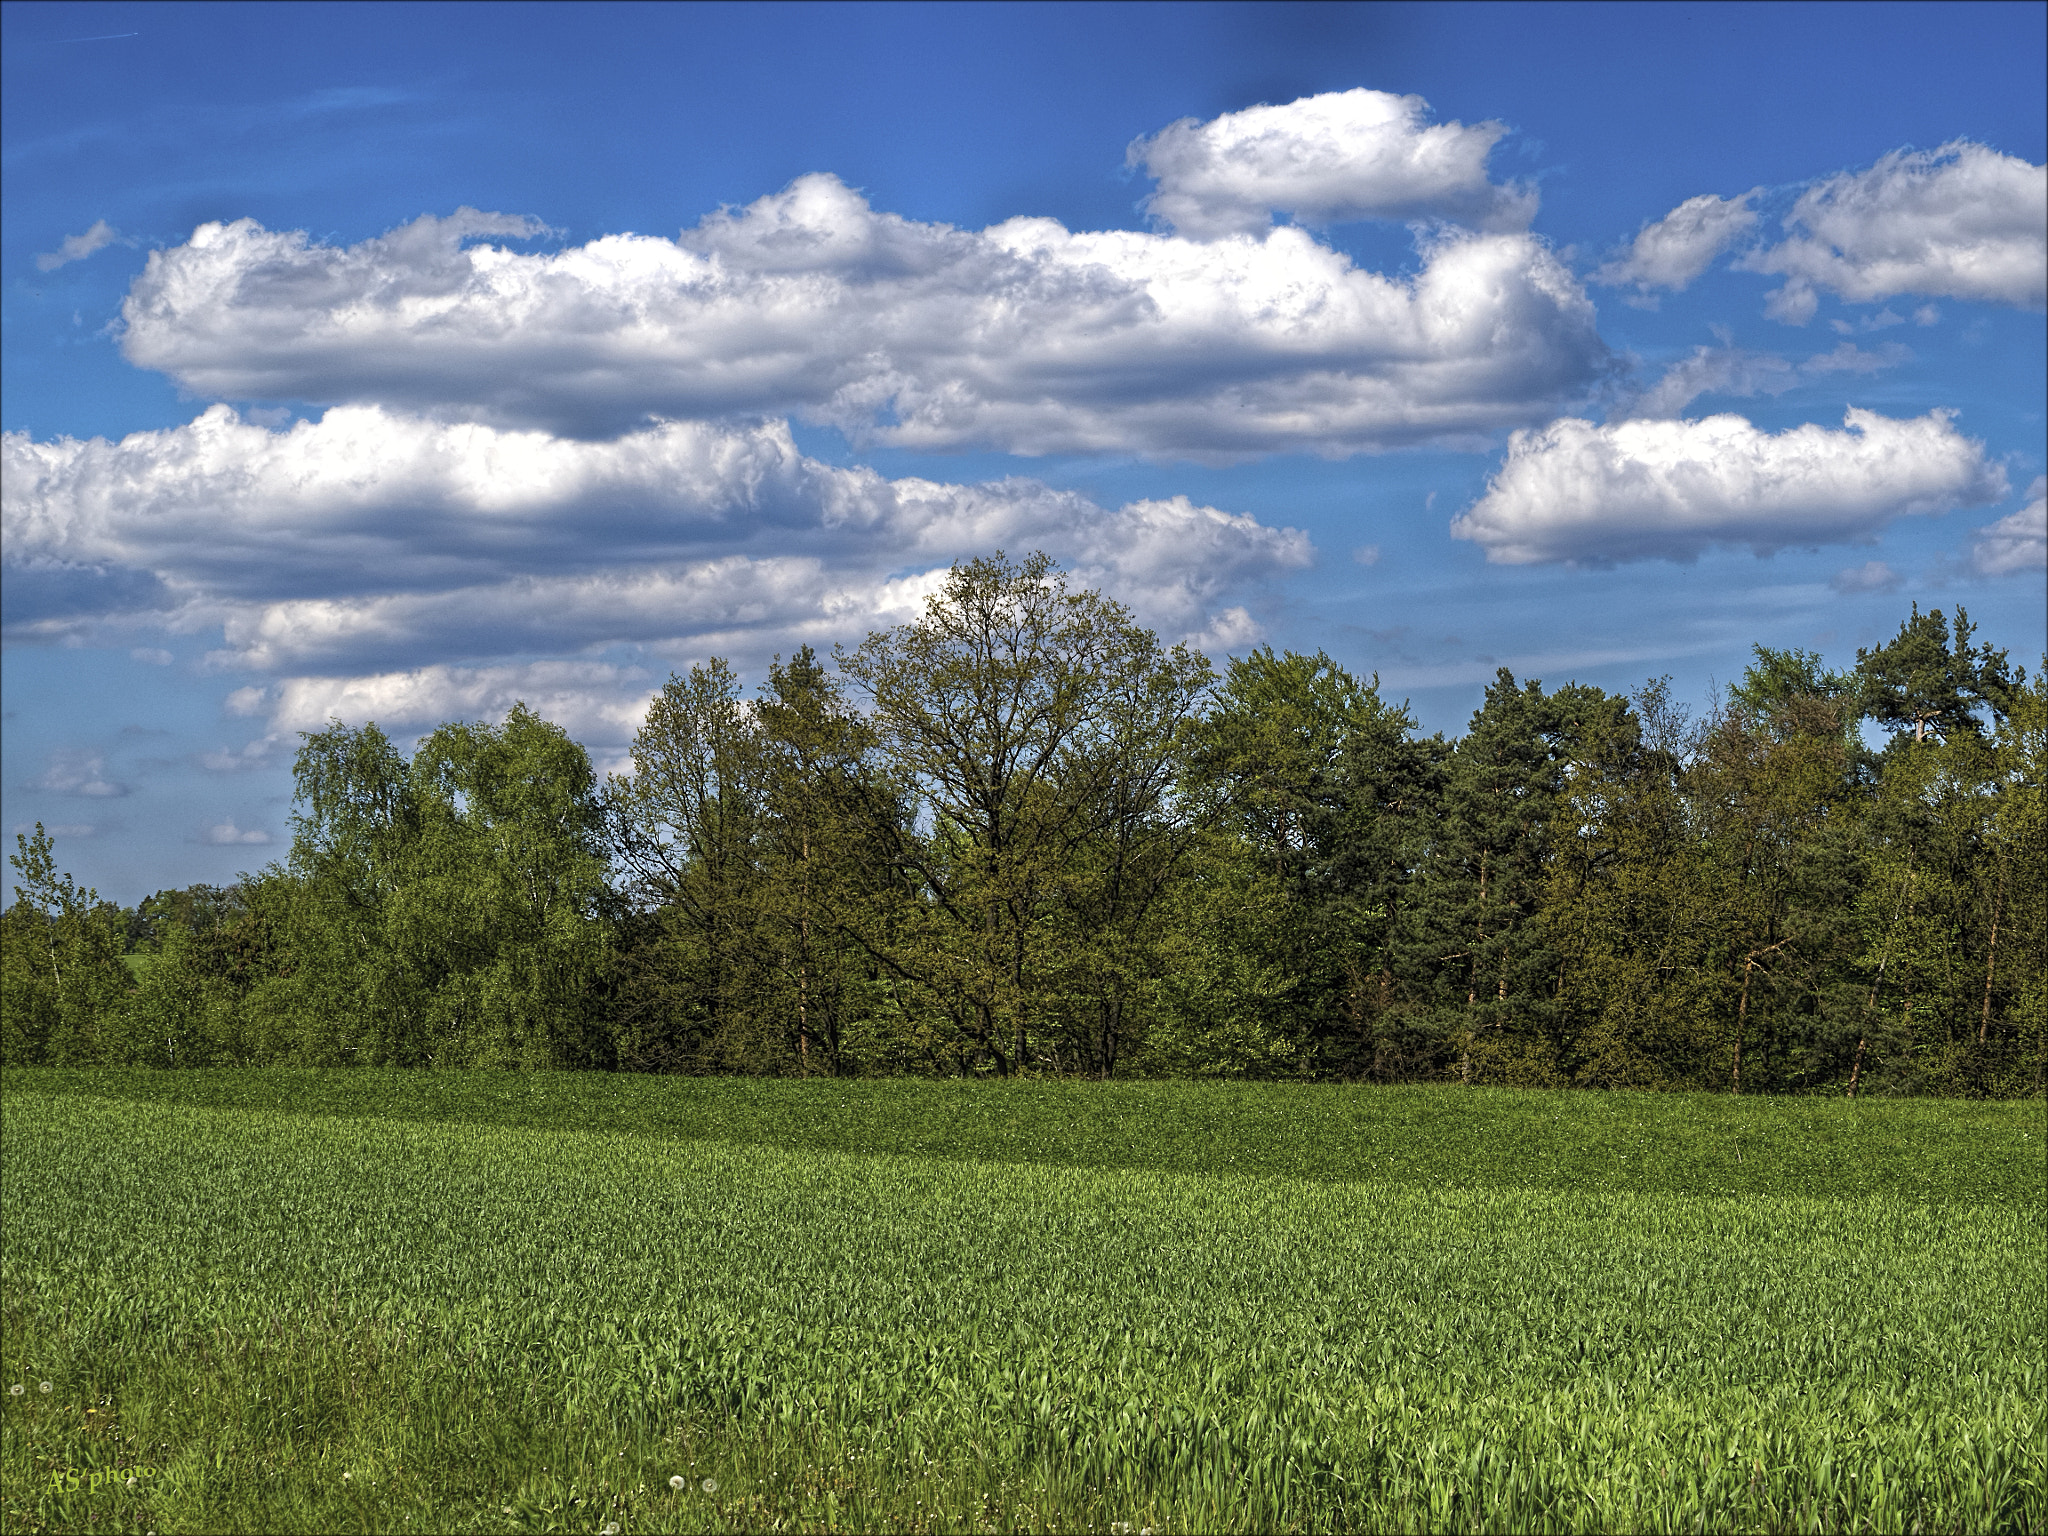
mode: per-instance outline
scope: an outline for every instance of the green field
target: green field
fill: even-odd
[[[1794,1100],[1262,1085],[726,1081],[574,1075],[34,1072],[5,1075],[0,1286],[0,1515],[7,1531],[869,1529],[2039,1530],[2047,1526],[2043,1104]]]

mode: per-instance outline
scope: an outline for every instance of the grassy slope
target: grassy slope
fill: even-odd
[[[363,1074],[7,1074],[0,1382],[29,1388],[4,1402],[5,1528],[512,1529],[1029,1526],[1646,1528],[1942,1525],[2015,1529],[2042,1524],[2042,1106],[1754,1101],[1274,1087],[762,1083]],[[140,1464],[138,1483],[53,1491],[49,1471]]]
[[[2037,1101],[1878,1100],[1290,1084],[704,1079],[592,1073],[514,1074],[285,1070],[180,1072],[36,1069],[8,1071],[0,1092],[69,1095],[168,1105],[553,1130],[614,1131],[635,1136],[807,1149],[1208,1174],[1231,1173],[1464,1188],[1522,1188],[1848,1198],[1881,1194],[1941,1203],[2040,1203],[2048,1107]]]

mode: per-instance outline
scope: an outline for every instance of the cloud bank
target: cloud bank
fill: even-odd
[[[617,234],[554,253],[527,254],[472,239],[534,231],[529,221],[467,211],[343,248],[245,221],[201,226],[184,245],[154,253],[124,302],[124,355],[209,399],[359,403],[575,436],[612,436],[660,420],[788,416],[841,428],[858,441],[923,450],[987,446],[1023,454],[1096,451],[1216,460],[1303,449],[1332,457],[1426,442],[1478,443],[1491,433],[1548,419],[1602,375],[1608,356],[1583,289],[1543,242],[1527,234],[1442,231],[1428,239],[1421,271],[1402,279],[1363,270],[1298,228],[1205,241],[1133,232],[1073,233],[1051,219],[1015,219],[978,233],[879,213],[832,175],[810,175],[742,209],[716,213],[676,240]]]
[[[1240,595],[1312,558],[1306,536],[1176,497],[1109,508],[1023,478],[967,486],[830,466],[799,453],[784,422],[732,426],[676,421],[606,442],[432,420],[372,406],[340,407],[278,433],[216,405],[185,426],[123,438],[37,442],[18,432],[0,440],[11,632],[45,638],[144,621],[225,633],[214,664],[297,679],[257,689],[279,721],[351,699],[480,704],[523,686],[546,698],[628,686],[638,677],[608,663],[531,660],[633,645],[662,655],[767,654],[807,641],[824,646],[912,616],[946,565],[997,548],[1044,548],[1172,637],[1255,635]],[[99,608],[53,616],[33,603],[17,623],[14,594],[49,569],[122,572]],[[165,606],[141,610],[118,595],[143,583]],[[575,709],[616,726],[622,716],[603,699]]]
[[[1747,546],[1760,555],[1788,547],[1863,542],[1900,516],[1994,500],[2007,492],[2004,471],[1986,459],[1983,445],[1958,433],[1945,410],[1902,421],[1851,407],[1840,431],[1809,424],[1770,435],[1736,414],[1694,421],[1632,420],[1600,426],[1572,418],[1513,436],[1505,462],[1480,499],[1451,523],[1452,536],[1481,544],[1490,563],[1598,565],[1648,559],[1690,561],[1713,545]]]
[[[1491,183],[1486,161],[1507,128],[1499,123],[1430,125],[1425,99],[1359,88],[1224,114],[1206,123],[1187,118],[1130,145],[1126,162],[1157,179],[1158,189],[1143,205],[1153,219],[1183,235],[1200,240],[1263,232],[1277,212],[1314,226],[1366,219],[1443,219],[1486,229],[1525,229],[1537,208],[1534,191]]]
[[[172,660],[133,631],[221,632],[210,666],[246,674],[228,704],[268,734],[204,765],[227,773],[272,762],[290,733],[337,715],[405,726],[500,712],[522,698],[591,742],[624,741],[660,669],[717,652],[748,663],[911,617],[954,559],[1041,547],[1169,637],[1222,648],[1254,642],[1268,583],[1312,559],[1302,533],[1170,495],[1111,508],[1024,477],[966,484],[835,467],[798,451],[788,420],[836,427],[857,445],[1227,461],[1298,451],[1333,458],[1423,445],[1480,450],[1514,433],[1488,491],[1451,526],[1498,564],[1691,559],[1707,547],[1866,543],[1893,518],[1994,499],[2006,482],[1945,411],[1903,421],[1852,409],[1844,425],[1766,434],[1738,415],[1675,420],[1700,394],[1773,395],[1827,373],[1871,373],[1911,354],[1843,345],[1805,360],[1702,346],[1597,424],[1577,418],[1617,377],[1583,285],[1529,225],[1536,194],[1488,174],[1504,124],[1434,123],[1422,98],[1358,89],[1174,124],[1129,146],[1128,163],[1155,178],[1151,231],[1078,232],[1036,217],[970,230],[883,213],[824,173],[665,237],[620,233],[562,247],[537,219],[464,207],[346,246],[238,219],[151,254],[123,307],[123,354],[215,405],[184,426],[111,440],[3,440],[6,633],[31,640],[118,638],[138,659]],[[2043,168],[1961,141],[1814,184],[1786,217],[1782,239],[1736,263],[1784,277],[1773,312],[1808,319],[1823,289],[1860,304],[1904,293],[2042,304]],[[1694,197],[1644,228],[1591,277],[1650,303],[1757,238],[1759,194]],[[1311,231],[1362,218],[1412,221],[1418,261],[1401,276],[1365,270]],[[2043,545],[2038,487],[2026,509],[1978,531],[1970,567],[1983,576],[2038,567]],[[121,792],[83,758],[50,769],[76,795]],[[103,220],[37,263],[50,271],[117,238]],[[1896,582],[1873,561],[1840,583]]]

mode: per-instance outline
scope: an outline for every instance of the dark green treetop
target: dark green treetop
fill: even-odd
[[[1861,683],[1864,714],[1895,734],[1911,728],[1916,742],[1924,741],[1929,731],[1946,740],[1960,735],[1981,739],[1985,732],[1975,711],[1986,706],[2001,720],[2009,710],[2014,692],[2024,681],[2024,670],[2010,667],[2005,650],[1970,643],[1973,630],[1965,609],[1957,608],[1953,637],[1941,609],[1921,614],[1916,604],[1892,641],[1868,650],[1859,648],[1856,672]]]

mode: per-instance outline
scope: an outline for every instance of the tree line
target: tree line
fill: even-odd
[[[501,724],[448,723],[404,755],[373,723],[302,736],[290,857],[230,886],[166,891],[123,911],[57,871],[47,835],[18,836],[16,900],[3,917],[5,1062],[567,1068],[766,1074],[1196,1075],[1796,1092],[2041,1094],[2048,1032],[2043,796],[2048,720],[2043,682],[1975,638],[1966,613],[1912,612],[1893,639],[1835,673],[1814,653],[1756,648],[1746,675],[1697,719],[1656,680],[1629,696],[1497,676],[1461,739],[1421,735],[1410,713],[1325,656],[1258,650],[1225,666],[1157,639],[1102,593],[1076,589],[1049,559],[996,557],[958,565],[919,619],[822,660],[808,648],[775,663],[752,698],[719,659],[668,679],[634,740],[632,771],[600,782],[580,745],[521,705]]]

